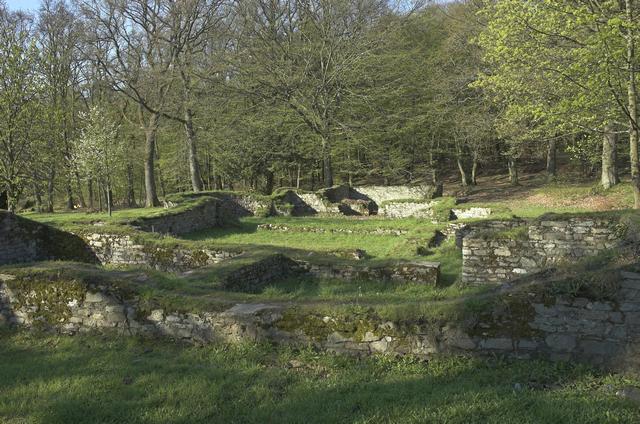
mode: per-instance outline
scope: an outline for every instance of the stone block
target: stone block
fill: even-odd
[[[111,299],[108,296],[102,293],[97,293],[87,292],[85,298],[85,302],[90,303],[94,303],[107,302]]]
[[[523,339],[517,341],[517,347],[518,349],[529,350],[534,350],[538,348],[538,344],[539,343],[534,340]]]
[[[386,353],[388,351],[389,347],[389,343],[386,338],[383,338],[383,339],[369,343],[369,346],[372,352],[382,353]]]
[[[508,338],[488,338],[490,339],[485,339],[480,342],[480,347],[484,349],[493,350],[513,350],[514,344],[512,340]]]
[[[378,341],[382,338],[380,336],[376,336],[373,332],[369,331],[367,331],[364,336],[362,341],[365,342],[373,342]]]
[[[156,309],[158,310],[153,310],[147,319],[150,321],[159,322],[164,320],[164,311],[160,309]]]
[[[580,342],[580,347],[583,353],[590,356],[603,356],[611,358],[620,350],[619,344],[610,340],[584,340]]]
[[[562,352],[570,352],[574,350],[576,346],[577,342],[576,336],[571,334],[552,334],[545,337],[545,342],[552,350]]]

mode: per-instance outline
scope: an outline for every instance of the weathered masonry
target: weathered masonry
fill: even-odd
[[[567,263],[596,255],[619,246],[624,242],[625,227],[617,221],[609,218],[579,217],[533,220],[491,221],[475,225],[464,235],[462,244],[463,256],[462,281],[469,284],[501,283],[528,274],[534,273],[562,263]]]
[[[116,288],[92,286],[76,280],[61,281],[0,275],[0,325],[47,328],[67,334],[98,331],[116,331],[126,335],[133,334],[168,337],[194,343],[249,341],[268,341],[286,345],[313,346],[322,350],[355,355],[386,354],[411,354],[429,358],[434,355],[501,355],[518,358],[538,358],[567,361],[578,361],[613,368],[639,368],[640,359],[640,273],[625,271],[612,271],[613,281],[611,293],[605,298],[598,298],[558,294],[551,295],[544,281],[532,281],[532,286],[496,295],[484,312],[470,314],[464,319],[439,319],[412,321],[388,321],[372,312],[346,316],[324,314],[288,306],[268,304],[239,304],[220,312],[177,312],[161,309],[144,310],[137,300]]]

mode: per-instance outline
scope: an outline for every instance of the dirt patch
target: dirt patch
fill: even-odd
[[[617,199],[599,195],[592,195],[576,197],[570,197],[560,198],[546,194],[538,193],[539,194],[530,195],[523,199],[526,202],[535,205],[551,208],[558,207],[571,207],[582,208],[597,211],[603,211],[619,209],[622,207],[621,202]]]

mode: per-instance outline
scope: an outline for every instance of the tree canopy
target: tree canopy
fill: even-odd
[[[619,182],[619,163],[628,162],[640,206],[636,74],[637,70],[638,6],[635,1],[469,0],[407,4],[376,0],[250,0],[239,2],[223,0],[45,0],[35,15],[9,11],[0,0],[0,109],[5,118],[0,124],[0,190],[7,193],[11,210],[30,204],[41,210],[76,207],[158,205],[160,197],[175,191],[242,189],[270,193],[279,186],[312,190],[341,183],[414,184],[457,180],[462,188],[476,183],[480,172],[510,172],[513,183],[517,183],[517,167],[524,162],[539,163],[555,179],[557,151],[591,170],[601,169],[601,183],[606,189]],[[107,161],[83,156],[91,139],[114,143]],[[114,164],[105,171],[88,165],[95,162]],[[621,150],[621,140],[628,141],[628,149]]]

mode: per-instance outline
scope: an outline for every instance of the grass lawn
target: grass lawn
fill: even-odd
[[[122,209],[114,210],[111,217],[105,212],[101,213],[97,212],[88,213],[83,211],[48,213],[44,213],[28,212],[21,215],[27,218],[51,225],[56,226],[62,226],[72,224],[89,224],[95,222],[103,222],[112,224],[124,222],[146,216],[152,216],[156,214],[161,214],[167,210],[161,207],[156,208],[144,208]]]
[[[586,367],[529,361],[513,363],[463,358],[435,359],[427,363],[410,358],[375,357],[363,360],[259,345],[190,347],[131,338],[115,339],[80,336],[72,338],[23,333],[0,333],[0,421],[7,424],[28,423],[146,423],[382,423],[582,423],[628,423],[640,421],[640,408],[615,396],[615,390],[638,381],[616,375],[599,374]]]
[[[374,218],[368,219],[332,218],[288,218],[284,217],[258,218],[242,218],[237,227],[215,228],[191,234],[185,237],[190,240],[205,241],[217,246],[232,245],[247,245],[270,246],[324,252],[353,249],[364,249],[372,258],[417,258],[416,248],[418,244],[426,246],[437,228],[442,227],[427,220],[410,219],[394,220]],[[362,233],[366,231],[374,231],[378,229],[399,230],[408,232],[399,236],[386,234],[378,235]],[[259,224],[270,224],[289,226],[290,231],[273,231],[258,228]],[[336,229],[350,229],[355,233],[330,232]],[[302,231],[302,228],[324,230],[325,232]]]

